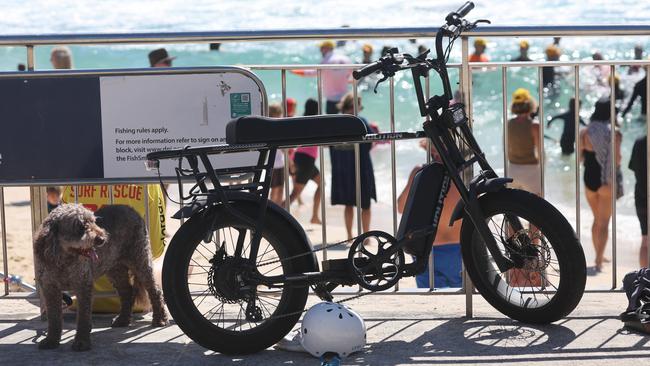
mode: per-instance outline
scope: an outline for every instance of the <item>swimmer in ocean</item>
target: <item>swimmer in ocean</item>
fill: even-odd
[[[576,134],[575,127],[575,98],[571,98],[569,102],[569,109],[564,113],[552,117],[547,123],[547,127],[550,127],[553,121],[561,119],[564,123],[563,131],[560,139],[560,143],[563,155],[571,155],[575,150],[575,138]],[[586,123],[580,117],[579,122],[581,125],[586,126]]]

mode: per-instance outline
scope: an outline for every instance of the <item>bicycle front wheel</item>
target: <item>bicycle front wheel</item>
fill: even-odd
[[[549,323],[560,319],[569,314],[578,304],[583,294],[586,280],[586,264],[583,250],[571,226],[560,212],[542,198],[526,191],[511,189],[504,189],[495,193],[486,193],[478,199],[487,224],[494,237],[501,252],[514,263],[515,267],[505,272],[500,272],[493,258],[469,217],[465,215],[461,230],[461,242],[463,259],[468,273],[478,291],[495,308],[511,318],[527,323]]]

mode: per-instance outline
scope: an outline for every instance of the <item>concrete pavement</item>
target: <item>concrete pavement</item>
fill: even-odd
[[[621,293],[586,294],[578,308],[567,318],[554,324],[543,326],[521,324],[504,317],[493,309],[478,296],[474,296],[474,319],[465,319],[465,296],[389,295],[366,296],[348,304],[365,318],[368,331],[368,344],[364,351],[343,360],[345,365],[443,365],[447,364],[514,365],[636,365],[647,364],[650,356],[650,336],[627,331],[616,317],[625,306],[625,296]],[[114,365],[118,364],[129,365],[318,365],[318,360],[306,354],[269,349],[253,355],[235,357],[216,354],[195,344],[174,325],[163,328],[149,327],[148,316],[140,317],[129,329],[110,329],[110,316],[94,316],[93,351],[81,353],[73,352],[70,347],[74,332],[74,314],[67,314],[64,323],[63,343],[59,349],[50,351],[38,351],[36,344],[46,330],[46,323],[39,320],[37,307],[28,300],[0,298],[0,365]],[[316,298],[310,296],[310,303],[317,302]]]

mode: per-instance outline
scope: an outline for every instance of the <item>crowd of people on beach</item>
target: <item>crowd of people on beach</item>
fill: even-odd
[[[580,147],[579,156],[584,168],[585,195],[593,214],[592,235],[595,257],[591,272],[598,273],[609,260],[605,255],[612,210],[612,176],[616,176],[616,197],[623,196],[621,143],[623,136],[618,128],[611,129],[611,106],[608,88],[604,88],[588,121],[579,118],[580,131],[576,131],[575,108],[581,109],[582,101],[571,99],[565,112],[540,121],[538,117],[538,103],[527,88],[517,88],[511,97],[510,116],[505,126],[507,135],[507,174],[515,180],[511,186],[542,195],[542,181],[540,165],[543,161],[540,145],[542,137],[540,122],[549,126],[557,120],[565,122],[559,142],[563,156],[575,154],[576,134]],[[310,181],[315,184],[310,224],[321,224],[320,214],[322,173],[316,164],[319,158],[319,147],[309,146],[289,150],[286,162],[283,153],[277,153],[271,180],[270,200],[282,206],[298,201],[302,205],[301,193]],[[357,204],[354,144],[342,144],[328,148],[331,165],[330,204],[344,206],[343,219],[348,240],[353,238],[354,209]],[[326,68],[321,70],[324,114],[359,114],[363,109],[360,95],[355,102],[351,87],[351,69]],[[460,271],[459,227],[440,227],[434,245],[435,287],[457,287],[461,286]],[[642,232],[639,260],[641,266],[647,266],[647,207],[646,136],[635,141],[628,167],[636,174],[635,205]],[[637,99],[641,100],[641,115],[647,113],[646,76],[639,78],[625,105],[623,101],[626,93],[621,89],[618,75],[612,75],[608,65],[595,65],[596,83],[608,87],[614,77],[616,108],[616,115],[627,116]],[[371,150],[373,143],[364,143],[359,146],[360,153],[361,203],[361,224],[364,232],[371,229],[371,202],[377,198]],[[318,44],[323,65],[346,65],[354,62],[339,49],[346,44],[327,40]],[[51,52],[50,60],[54,69],[73,69],[72,54],[68,47],[54,47]],[[278,102],[270,103],[268,113],[270,117],[293,117],[296,113],[298,100],[288,97],[284,106]],[[165,48],[159,48],[148,53],[150,67],[171,67],[174,59]],[[542,83],[549,91],[559,86],[564,74],[551,66],[543,66],[542,71]],[[469,62],[490,62],[487,40],[479,38],[474,40],[474,50],[469,58]],[[544,50],[545,61],[559,61],[561,56],[560,38],[556,37]],[[518,42],[519,54],[511,58],[511,62],[530,62],[530,43],[524,39]],[[51,209],[61,202],[62,193],[60,187],[48,187],[48,208]],[[304,100],[304,116],[319,114],[319,101],[313,97]],[[362,44],[359,61],[364,64],[374,61],[372,44]],[[398,201],[398,211],[402,211],[414,175],[418,167],[414,167]],[[290,73],[303,77],[313,77],[318,74],[316,70],[295,69]],[[459,195],[452,190],[446,200],[445,207],[453,208]],[[418,276],[418,286],[429,287],[428,273]],[[377,126],[360,116],[370,132],[378,132]],[[637,45],[634,50],[634,59],[643,59],[643,48]],[[643,71],[638,66],[630,66],[628,73],[641,75]],[[591,56],[595,60],[602,60],[603,56],[597,51]],[[290,194],[286,198],[284,184],[290,184]],[[289,173],[290,182],[285,181],[285,164]],[[417,52],[424,53],[428,49],[420,44]],[[390,52],[390,45],[381,50],[380,55]],[[612,158],[617,169],[612,174]],[[430,151],[433,158],[437,156],[436,151]],[[211,49],[220,49],[216,43]],[[615,145],[611,146],[613,132]]]

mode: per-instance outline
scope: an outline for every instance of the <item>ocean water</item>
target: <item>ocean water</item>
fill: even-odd
[[[279,1],[205,1],[121,1],[117,0],[89,1],[3,0],[0,34],[22,34],[197,31],[247,29],[288,29],[354,27],[438,26],[448,12],[462,5],[462,1],[311,1],[291,0]],[[496,0],[478,1],[469,18],[489,18],[494,25],[646,24],[650,18],[650,2],[600,0],[592,1],[536,0],[512,3]],[[177,56],[174,66],[242,65],[261,64],[316,64],[321,59],[315,41],[287,42],[224,43],[220,52],[209,51],[206,44],[166,45],[172,55]],[[496,169],[503,168],[502,137],[503,129],[501,71],[480,70],[474,73],[474,102],[475,134]],[[561,124],[557,123],[546,132],[551,138],[546,140],[546,196],[573,220],[575,196],[575,165],[573,156],[562,158],[557,140],[561,133]],[[634,176],[627,166],[633,141],[645,133],[645,121],[639,118],[638,104],[621,124],[623,135],[623,170],[626,194],[617,203],[620,240],[628,236],[635,243],[640,232],[634,215],[633,192]],[[119,68],[148,67],[147,53],[157,45],[115,45],[111,46],[72,46],[75,68]],[[631,59],[634,45],[640,44],[650,52],[649,37],[613,37],[607,38],[567,37],[562,39],[563,60],[587,60],[597,50],[608,59]],[[409,73],[396,76],[396,130],[418,130],[421,124]],[[367,89],[361,92],[364,108],[361,114],[376,122],[382,131],[389,130],[388,86],[384,84],[376,95]],[[415,141],[397,143],[397,188],[399,192],[414,164],[424,162],[426,157]],[[389,145],[381,145],[372,150],[380,202],[391,202]],[[433,48],[432,39],[418,39],[415,45],[406,40],[389,40],[351,41],[338,51],[348,54],[356,63],[361,59],[361,44],[372,43],[376,53],[385,45],[397,46],[404,51],[414,53],[419,43]],[[559,90],[544,96],[545,118],[565,111],[569,99],[573,94],[573,75],[569,69],[564,73]],[[593,69],[583,68],[581,77],[582,115],[587,120],[594,100],[604,93],[597,85]],[[537,97],[537,69],[523,67],[510,69],[507,96],[520,87],[530,88]],[[317,96],[315,80],[288,75],[288,95],[298,100],[300,114],[305,98]],[[508,60],[518,53],[518,38],[488,38],[488,54],[492,60]],[[15,70],[17,63],[25,63],[25,49],[20,47],[0,47],[0,71]],[[279,101],[281,97],[280,72],[256,72],[263,81],[271,101]],[[543,59],[543,49],[552,41],[547,37],[529,39],[531,59]],[[50,46],[36,47],[36,69],[49,69]],[[627,67],[620,67],[621,84],[628,96],[634,83],[642,74],[628,75]],[[582,197],[583,221],[581,230],[588,236],[591,217],[586,201]],[[452,55],[452,61],[459,61],[459,43]],[[441,90],[437,82],[432,82],[432,93]]]

